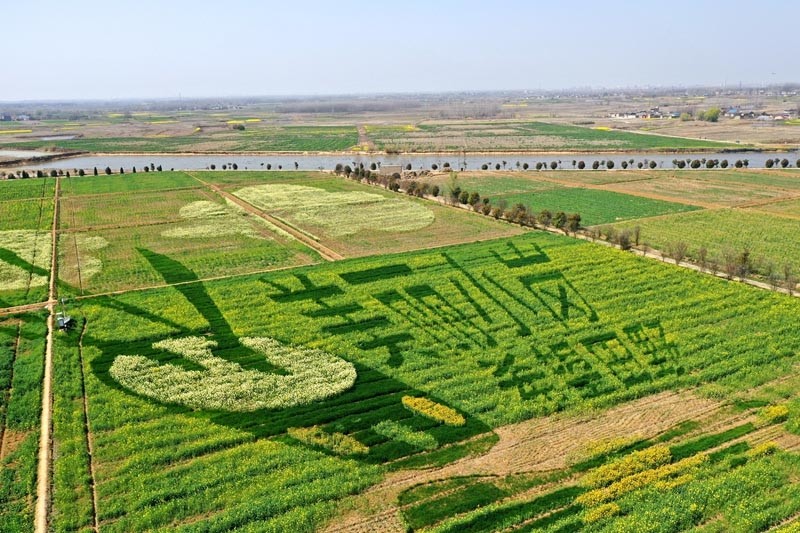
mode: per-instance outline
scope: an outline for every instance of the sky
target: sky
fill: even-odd
[[[347,94],[622,87],[690,85],[757,85],[800,81],[800,46],[795,35],[800,6],[797,0],[658,0],[560,0],[424,1],[338,0],[334,1],[180,0],[0,0],[3,52],[0,56],[0,101]]]

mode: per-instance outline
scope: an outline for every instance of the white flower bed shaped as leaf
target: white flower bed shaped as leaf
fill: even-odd
[[[124,387],[138,394],[161,402],[182,405],[195,409],[247,412],[263,409],[285,408],[319,401],[341,393],[352,387],[356,378],[356,370],[352,364],[331,354],[318,350],[287,346],[271,338],[243,338],[239,341],[245,346],[265,356],[269,362],[288,371],[288,376],[243,369],[239,364],[214,356],[211,350],[217,342],[201,337],[186,337],[161,341],[153,344],[153,348],[179,355],[203,367],[203,370],[189,370],[173,364],[161,364],[149,358],[137,355],[121,355],[116,358],[110,369],[111,376]]]

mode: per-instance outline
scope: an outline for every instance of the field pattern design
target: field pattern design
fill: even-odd
[[[337,501],[378,481],[381,464],[431,458],[490,428],[560,411],[610,405],[661,390],[709,382],[726,391],[759,384],[789,370],[800,346],[791,335],[800,313],[788,298],[706,278],[615,251],[551,235],[531,234],[513,239],[429,251],[354,260],[282,272],[93,299],[81,305],[89,324],[84,344],[90,426],[94,429],[99,522],[111,532],[166,527],[218,530],[240,527],[309,530],[330,515]],[[351,363],[357,374],[352,389],[314,404],[241,413],[226,409],[196,410],[132,394],[113,377],[112,365],[119,356],[134,353],[156,362],[197,370],[196,363],[152,345],[172,339],[204,335],[216,343],[213,354],[250,371],[280,374],[286,370],[240,342],[245,337],[270,337],[282,344],[324,351]],[[402,398],[425,397],[463,417],[464,425],[448,425],[405,408]],[[165,255],[145,250],[144,257],[167,283],[198,279],[182,263]]]

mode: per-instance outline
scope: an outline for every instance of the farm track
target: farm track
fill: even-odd
[[[34,526],[36,533],[46,533],[48,529],[48,518],[50,502],[52,447],[52,405],[53,340],[55,325],[55,307],[57,284],[57,236],[59,217],[60,178],[56,178],[55,186],[53,218],[51,232],[51,264],[49,286],[47,331],[42,392],[42,405],[37,475],[36,503],[34,516],[35,520]]]
[[[13,350],[13,357],[11,363],[9,381],[9,388],[7,392],[6,406],[10,405],[11,398],[13,394],[13,387],[14,367],[18,355],[21,331],[21,323],[17,325],[17,333]],[[7,419],[5,415],[0,420],[0,462],[5,456],[7,447]]]
[[[240,206],[248,212],[270,223],[288,233],[298,241],[319,253],[322,257],[328,261],[334,261],[344,259],[342,255],[317,242],[303,233],[288,225],[279,219],[267,214],[241,199],[222,189],[220,186],[206,182],[189,173],[196,180],[221,196]]]

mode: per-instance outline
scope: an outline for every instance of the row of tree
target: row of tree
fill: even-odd
[[[706,247],[702,246],[693,251],[685,241],[680,240],[667,244],[658,251],[664,261],[671,259],[677,266],[689,260],[703,272],[708,272],[714,275],[723,274],[729,280],[750,278],[755,275],[764,279],[774,291],[783,286],[792,295],[797,288],[798,278],[792,265],[788,263],[778,266],[773,261],[754,256],[748,247],[738,250],[726,248],[718,255],[712,255]],[[593,240],[604,240],[618,246],[624,251],[635,247],[647,254],[650,250],[648,244],[642,240],[641,229],[637,226],[620,230],[612,226],[590,228],[585,234]]]

